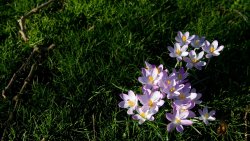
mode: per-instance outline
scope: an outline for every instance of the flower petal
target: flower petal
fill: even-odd
[[[184,129],[182,125],[178,125],[177,127],[176,125],[176,130],[179,132],[183,132]]]
[[[181,120],[181,124],[184,125],[192,125],[194,123],[190,120]]]
[[[167,131],[169,131],[169,132],[173,130],[175,128],[175,124],[171,123],[170,122],[167,126]]]
[[[170,121],[172,121],[174,119],[174,115],[170,113],[166,113],[166,118]]]
[[[121,108],[128,108],[126,107],[125,106],[125,101],[122,101],[117,105]]]
[[[215,39],[212,43],[213,46],[215,50],[217,49],[218,45],[218,41],[216,40]]]

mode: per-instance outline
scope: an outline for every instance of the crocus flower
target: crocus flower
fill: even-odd
[[[213,110],[208,113],[208,110],[206,105],[203,110],[201,110],[199,109],[198,111],[201,116],[199,118],[200,120],[204,120],[203,121],[207,126],[209,124],[208,121],[214,121],[215,119],[216,118],[212,116],[215,115],[215,111]]]
[[[155,86],[162,77],[163,74],[160,71],[159,73],[159,69],[155,67],[153,68],[152,68],[149,70],[148,70],[144,68],[142,70],[142,74],[143,76],[138,78],[138,81],[145,85],[149,85],[151,87]]]
[[[190,99],[190,100],[195,102],[195,104],[199,104],[203,101],[199,100],[200,99],[202,95],[201,93],[196,93],[196,89],[194,88],[192,88],[191,91],[190,95],[186,97],[188,98],[186,99]]]
[[[191,86],[190,83],[186,83],[183,88],[179,91],[181,93],[177,96],[173,98],[177,101],[181,101],[179,102],[186,103],[183,101],[190,101],[192,100],[188,98],[190,95]]]
[[[184,69],[182,66],[177,72],[176,69],[173,69],[173,74],[174,72],[178,83],[181,84],[179,83],[184,83],[188,80],[184,80],[187,78],[188,74]]]
[[[194,35],[190,36],[189,37],[189,32],[185,32],[183,35],[183,33],[179,31],[177,37],[176,35],[175,39],[179,44],[180,42],[181,47],[183,45],[188,45],[195,36]]]
[[[175,43],[174,46],[174,48],[169,46],[168,49],[170,51],[170,55],[169,53],[170,57],[176,58],[179,62],[180,61],[183,59],[181,58],[188,55],[188,52],[186,51],[188,47],[188,45],[185,45],[181,47],[182,46],[178,43]]]
[[[153,114],[149,107],[145,106],[141,107],[137,107],[136,110],[138,114],[133,115],[132,118],[136,120],[139,120],[139,124],[141,124],[145,122],[147,120],[153,121],[154,119]]]
[[[202,61],[199,60],[202,59],[203,55],[204,55],[204,51],[200,52],[198,55],[198,57],[195,51],[193,50],[192,49],[189,53],[189,57],[185,57],[184,59],[185,63],[186,61],[187,63],[186,67],[192,69],[190,68],[194,67],[200,70],[201,70],[202,66],[205,66],[206,64],[206,62]]]
[[[181,93],[179,92],[184,86],[184,84],[177,84],[175,79],[172,79],[172,80],[164,82],[161,83],[165,83],[165,87],[162,88],[162,92],[167,94],[167,98],[170,99],[171,99],[179,95]]]
[[[148,89],[143,95],[138,95],[138,98],[140,102],[141,102],[143,106],[145,106],[149,107],[150,110],[154,113],[158,112],[159,107],[163,105],[164,104],[164,100],[161,99],[162,97],[161,93],[158,91],[156,91],[152,92],[152,91]]]
[[[192,125],[193,122],[189,120],[185,119],[188,117],[188,113],[186,112],[180,113],[180,111],[174,108],[173,110],[173,114],[169,113],[166,113],[166,118],[170,121],[172,122],[167,125],[167,129],[168,131],[172,131],[175,127],[178,132],[182,132],[184,130],[183,125]]]
[[[206,37],[201,37],[201,38],[197,35],[196,34],[194,38],[191,42],[191,46],[193,46],[195,48],[199,48],[203,46],[204,46],[205,38]]]
[[[134,114],[133,112],[136,108],[138,105],[138,99],[136,95],[135,95],[133,91],[129,90],[128,92],[128,96],[127,94],[120,94],[120,97],[124,100],[122,101],[117,105],[122,108],[126,108],[128,109],[127,114],[131,115]]]
[[[151,64],[146,61],[145,62],[146,68],[145,69],[150,71],[155,68],[159,69],[158,70],[158,74],[161,74],[159,73],[163,71],[163,66],[161,63],[157,68],[156,66]]]
[[[219,52],[223,50],[224,46],[223,45],[218,47],[218,41],[216,40],[211,43],[213,44],[211,44],[207,41],[205,41],[205,45],[202,49],[207,53],[206,56],[206,58],[211,58],[211,57],[220,55],[220,53]]]
[[[182,113],[186,112],[188,115],[188,117],[195,117],[195,113],[190,110],[195,106],[195,103],[192,101],[186,101],[188,102],[184,101],[174,101],[173,106],[174,108],[175,106],[176,110],[178,110]]]

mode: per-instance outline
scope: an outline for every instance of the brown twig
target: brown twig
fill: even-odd
[[[37,51],[35,47],[32,52],[28,58],[27,59],[22,65],[13,75],[8,84],[4,89],[3,91],[2,89],[2,95],[5,100],[6,98],[6,92],[12,85],[16,78],[21,72],[29,63],[31,59],[35,54]]]
[[[17,94],[17,95],[13,97],[13,101],[15,102],[14,107],[12,111],[10,111],[9,116],[7,120],[4,124],[4,130],[2,136],[1,141],[4,141],[5,136],[7,133],[7,131],[6,130],[13,118],[15,113],[16,113],[17,108],[20,103],[21,96],[24,92],[25,89],[29,83],[32,79],[36,70],[37,70],[37,60],[31,67],[31,68],[28,75],[24,81],[24,83],[20,90]],[[50,46],[45,48],[46,47],[41,48],[35,47],[32,52],[31,54],[24,64],[19,68],[18,73],[30,62],[31,59],[34,54],[38,52],[39,53],[45,53],[45,52],[50,50],[54,48],[55,46],[55,44],[51,44]],[[16,75],[17,73],[15,73],[10,81],[8,86],[3,91],[3,92],[7,90],[13,83],[17,75]],[[6,97],[4,94],[2,95]]]
[[[47,6],[51,3],[55,1],[56,0],[49,0],[49,1],[42,4],[35,8],[34,8],[26,14],[19,19],[18,21],[20,28],[19,32],[21,35],[22,39],[26,42],[29,40],[27,35],[26,32],[26,27],[25,20],[30,16],[35,13],[36,13],[41,9]]]
[[[55,44],[51,44],[50,46],[45,48],[46,47],[41,48],[35,47],[34,48],[30,55],[27,59],[18,70],[18,71],[15,72],[17,73],[14,73],[8,84],[4,89],[3,91],[2,89],[2,95],[4,99],[8,98],[6,96],[6,92],[12,85],[16,78],[19,73],[21,73],[21,72],[29,63],[32,57],[37,53],[46,52],[54,48],[55,46]]]
[[[36,72],[37,67],[37,63],[34,63],[31,67],[30,71],[26,79],[25,80],[23,85],[19,92],[15,97],[14,95],[13,101],[15,101],[15,103],[14,110],[15,110],[19,102],[20,98],[20,97],[23,93],[25,88],[26,88],[27,84],[29,84],[29,83],[32,79],[34,75],[35,70]]]
[[[7,128],[9,127],[10,123],[13,119],[17,109],[18,105],[20,102],[21,95],[22,95],[25,89],[29,83],[32,79],[37,68],[38,60],[36,60],[36,62],[32,65],[28,75],[25,80],[23,85],[19,92],[13,98],[13,100],[15,103],[13,110],[9,112],[9,116],[7,120],[4,124],[3,135],[2,133],[1,141],[4,141],[7,133]],[[25,69],[30,62],[31,59],[36,53],[41,54],[42,54],[54,48],[55,46],[56,45],[52,44],[48,47],[34,47],[34,48],[32,52],[25,62],[22,65],[13,75],[7,86],[2,91],[2,95],[6,100],[6,91],[13,85],[13,81],[14,82],[21,71]],[[18,21],[20,27],[20,31],[19,32],[21,35],[22,39],[26,42],[28,41],[28,37],[26,34],[26,28],[25,21],[28,17],[37,12],[41,9],[47,6],[51,3],[55,1],[56,0],[49,0],[49,1],[42,4],[35,8],[34,8],[29,12],[20,18]]]
[[[249,136],[248,131],[248,122],[247,117],[248,113],[250,110],[250,105],[248,106],[246,106],[246,111],[244,116],[245,126],[245,141],[248,141],[248,134]]]

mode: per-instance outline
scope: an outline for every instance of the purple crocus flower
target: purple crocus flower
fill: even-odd
[[[202,61],[199,60],[202,59],[203,55],[204,55],[204,51],[200,52],[198,55],[198,57],[195,51],[193,50],[192,49],[189,53],[189,57],[185,57],[184,59],[185,63],[186,61],[187,63],[186,67],[192,69],[190,68],[194,67],[200,70],[201,70],[202,66],[205,66],[206,64],[206,62]]]
[[[180,30],[175,38],[175,39],[179,44],[180,42],[181,47],[183,45],[188,45],[195,36],[194,35],[190,36],[189,37],[189,32],[185,32],[184,35]]]
[[[199,100],[200,99],[202,95],[201,93],[196,93],[196,89],[194,88],[192,88],[191,91],[190,95],[186,97],[188,98],[186,99],[190,99],[190,100],[195,102],[195,104],[199,104],[203,101]]]
[[[136,108],[138,105],[138,99],[134,92],[130,90],[128,91],[128,95],[126,94],[120,94],[120,97],[124,100],[122,101],[117,105],[122,108],[126,108],[128,109],[127,114],[131,115],[134,114],[133,112]]]
[[[161,99],[162,97],[161,93],[158,91],[154,91],[154,92],[148,89],[148,90],[145,91],[143,95],[138,95],[138,98],[140,102],[141,102],[143,106],[145,106],[149,107],[150,110],[154,113],[158,112],[159,107],[163,105],[164,104],[164,100]]]
[[[133,115],[132,118],[136,120],[139,120],[139,124],[141,124],[145,122],[147,120],[153,121],[154,119],[153,114],[154,114],[150,109],[149,107],[145,106],[141,107],[137,107],[136,110],[138,114]]]
[[[216,118],[212,116],[215,115],[215,111],[213,110],[209,112],[208,111],[207,106],[205,106],[203,110],[201,110],[199,109],[198,111],[201,116],[199,118],[200,120],[204,120],[202,121],[207,125],[210,123],[207,121],[214,121],[215,119]]]
[[[190,83],[186,83],[183,88],[179,91],[180,93],[178,96],[174,97],[175,101],[179,101],[178,102],[180,101],[181,103],[185,103],[185,101],[190,101],[192,100],[188,98],[190,95],[191,86]]]
[[[211,43],[213,44],[211,44],[207,41],[205,41],[205,45],[202,49],[207,53],[206,56],[206,58],[211,58],[211,57],[220,55],[220,53],[219,52],[223,50],[224,46],[223,45],[218,47],[218,41],[216,40]]]
[[[178,132],[183,132],[184,128],[183,129],[183,125],[192,125],[193,122],[185,118],[189,117],[188,116],[188,113],[186,112],[181,113],[180,111],[175,108],[173,110],[173,114],[169,113],[166,113],[166,118],[170,121],[171,121],[167,126],[167,130],[170,131],[172,131],[175,127]]]
[[[190,110],[191,109],[195,106],[195,103],[192,101],[176,101],[173,103],[173,107],[177,108],[175,109],[178,110],[182,113],[186,112],[188,115],[188,117],[192,118],[195,117],[195,113]]]
[[[177,59],[177,61],[181,61],[183,59],[181,58],[188,55],[188,52],[186,51],[188,47],[188,45],[184,45],[181,47],[182,46],[178,43],[175,43],[174,46],[174,48],[170,46],[169,45],[168,49],[170,52],[169,56]]]
[[[195,48],[199,48],[204,46],[205,38],[206,37],[201,37],[201,38],[197,35],[196,34],[194,38],[191,42],[191,46]]]
[[[167,94],[167,98],[170,99],[172,99],[180,94],[180,92],[179,92],[184,86],[184,84],[177,84],[175,79],[172,79],[172,80],[164,82],[166,87],[165,86],[162,90],[162,92]]]
[[[158,81],[161,80],[163,74],[160,71],[159,73],[159,69],[155,67],[153,68],[152,68],[149,70],[148,70],[144,68],[142,70],[142,74],[143,76],[138,78],[138,81],[145,85],[148,85],[152,87],[156,85],[157,85]]]
[[[182,66],[177,72],[176,69],[173,69],[173,73],[175,74],[177,82],[180,84],[180,83],[184,83],[188,80],[184,80],[187,78],[188,74]]]

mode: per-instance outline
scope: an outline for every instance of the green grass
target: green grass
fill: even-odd
[[[156,0],[152,1],[146,0],[116,0],[112,1],[100,0],[87,0],[83,2],[76,0],[62,0],[64,4],[54,3],[28,19],[27,24],[29,42],[24,43],[18,33],[19,28],[17,22],[20,17],[44,1],[40,0],[14,0],[8,1],[0,0],[0,89],[4,89],[13,75],[29,55],[35,45],[47,45],[54,43],[56,47],[40,65],[33,80],[25,91],[25,96],[17,111],[15,118],[7,129],[7,140],[51,140],[220,140],[244,140],[245,127],[243,118],[246,111],[246,106],[250,104],[250,61],[249,53],[250,40],[246,37],[249,33],[249,2],[245,0],[236,0],[232,1],[224,0],[214,0],[210,1],[198,0],[187,1],[183,0]],[[144,60],[157,65],[162,64],[170,70],[175,64],[175,60],[169,57],[167,47],[173,44],[177,31],[188,31],[192,34],[204,35],[210,41],[217,39],[225,48],[219,57],[213,58],[205,70],[191,72],[189,79],[198,92],[202,93],[203,104],[215,109],[217,120],[208,126],[198,124],[193,126],[203,134],[198,134],[193,127],[186,127],[183,134],[175,132],[168,133],[166,129],[168,122],[165,118],[164,106],[157,115],[155,121],[139,125],[128,116],[125,110],[119,108],[117,104],[121,101],[119,94],[128,90],[137,90],[142,85],[136,80],[140,75],[140,70],[144,65]],[[3,131],[3,123],[8,119],[8,113],[12,108],[11,98],[19,91],[26,76],[27,71],[19,76],[13,87],[8,92],[8,100],[0,99],[0,137]],[[228,124],[228,129],[225,135],[219,137],[216,133],[217,128],[222,120]]]

